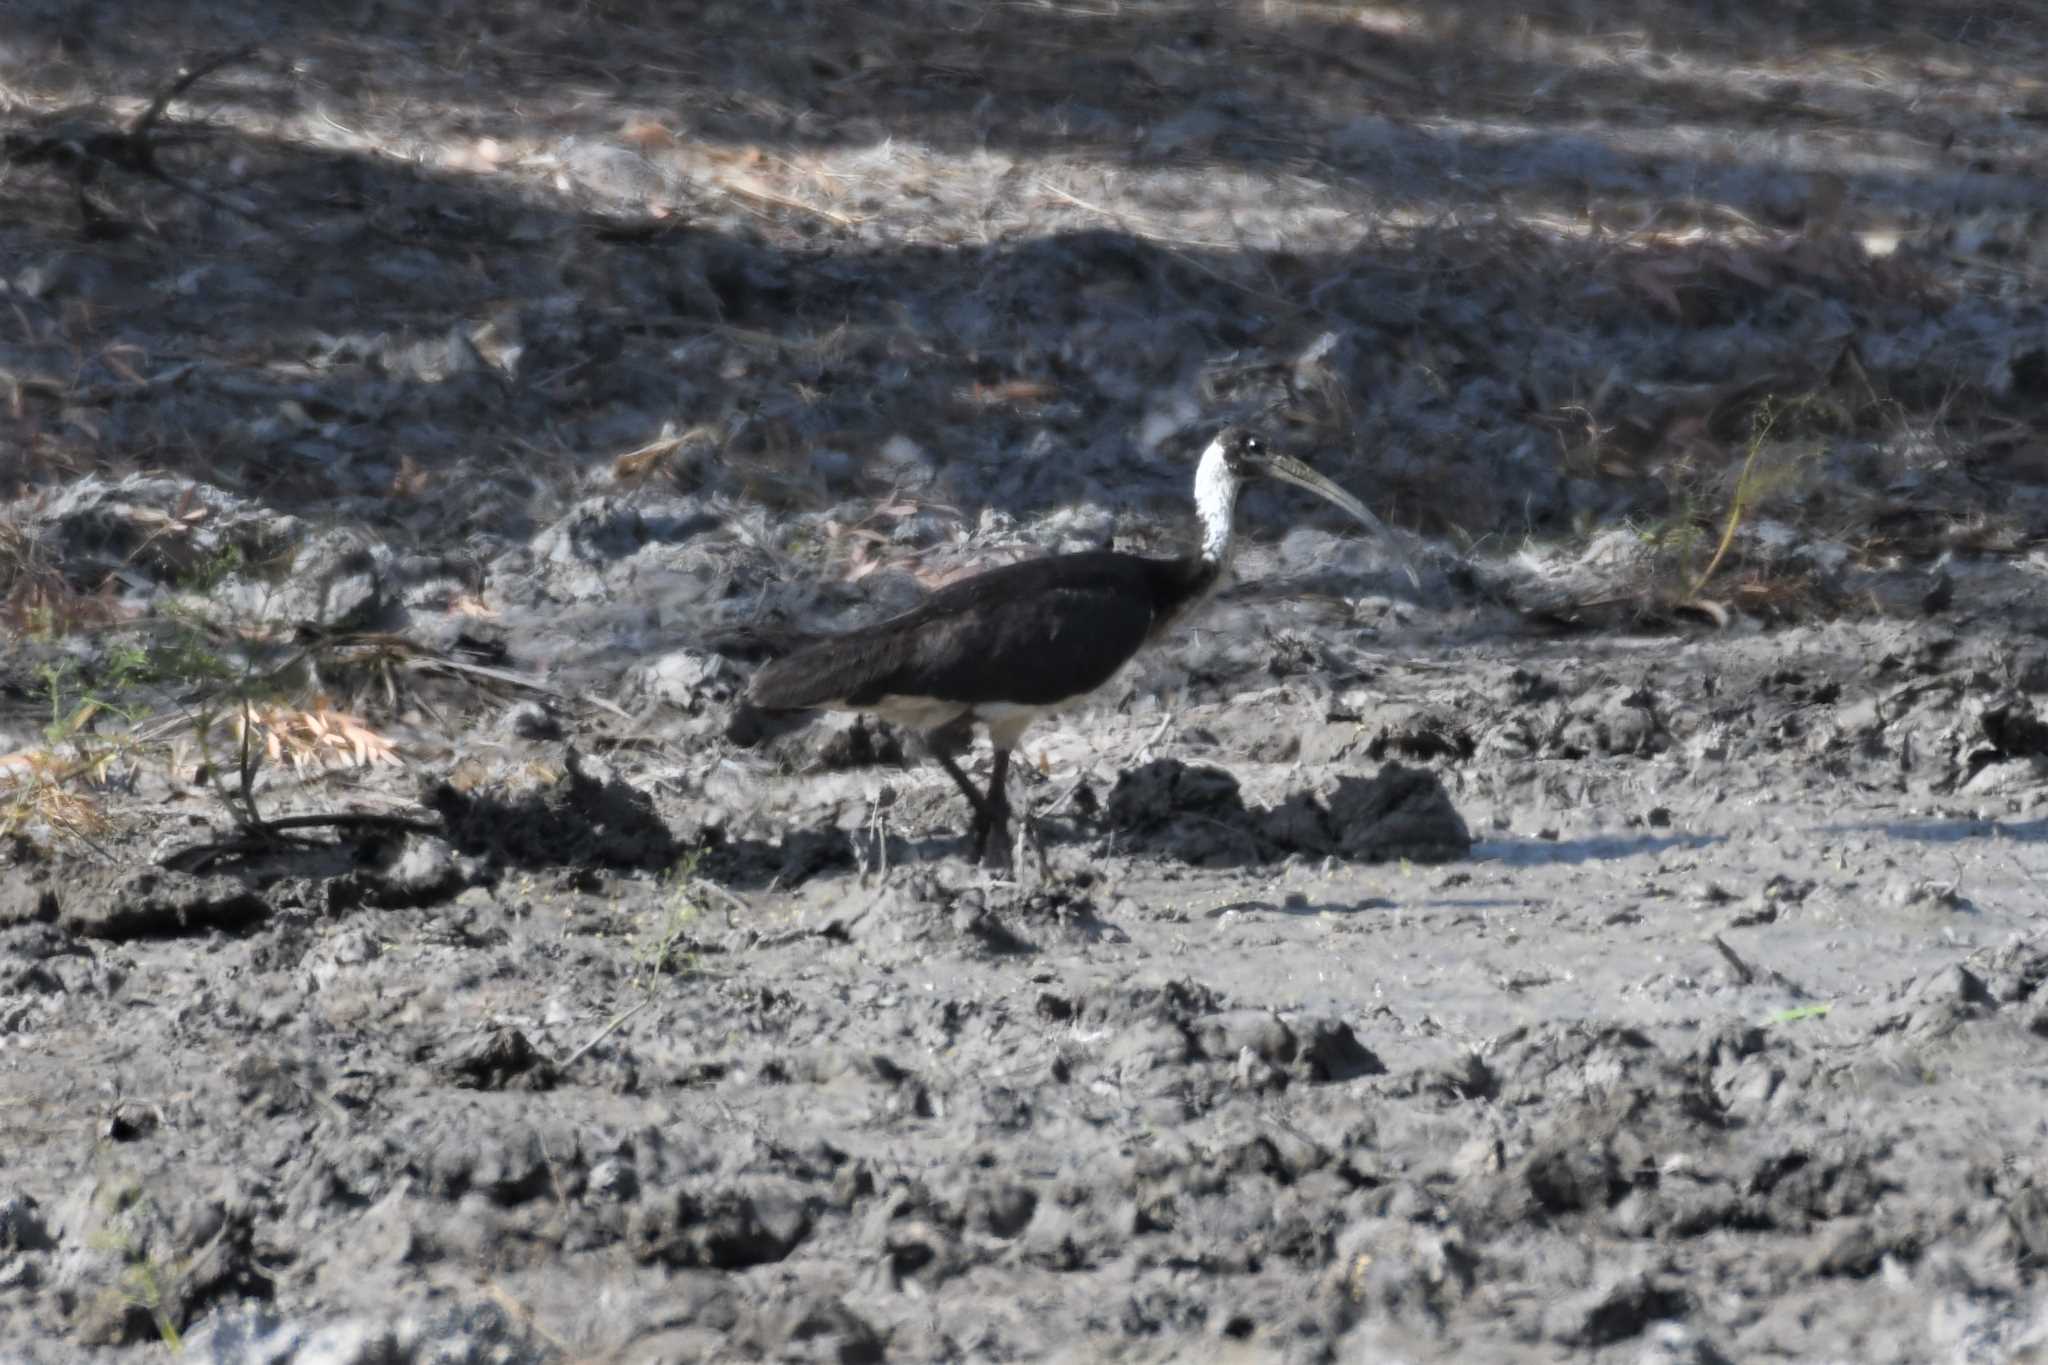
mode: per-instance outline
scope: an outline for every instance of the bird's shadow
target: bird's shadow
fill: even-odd
[[[772,891],[793,889],[820,875],[849,873],[882,877],[904,868],[954,864],[974,866],[972,836],[940,829],[907,833],[892,825],[883,828],[845,827],[830,819],[763,838],[714,834],[705,843],[697,871],[734,890]],[[1057,817],[1036,820],[1038,840],[1047,853],[1092,843],[1100,833],[1081,819]],[[1030,862],[1028,851],[1007,867],[990,866],[991,873],[1015,872]]]
[[[1389,762],[1371,777],[1343,774],[1325,789],[1303,788],[1271,806],[1246,805],[1232,776],[1220,769],[1161,759],[1119,775],[1106,804],[1081,802],[1075,810],[1033,816],[1037,839],[1047,853],[1085,847],[1090,857],[1126,855],[1215,868],[1264,866],[1293,855],[1366,863],[1400,860],[1439,862],[1464,858],[1474,843],[1439,779],[1429,771]],[[790,889],[820,874],[877,871],[954,859],[971,861],[971,840],[964,832],[906,832],[894,822],[853,828],[828,820],[767,838],[722,835],[707,842],[700,870],[735,889]]]

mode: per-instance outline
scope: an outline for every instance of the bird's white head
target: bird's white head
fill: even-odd
[[[1389,529],[1357,499],[1298,459],[1272,449],[1261,436],[1240,426],[1229,426],[1220,431],[1205,450],[1197,467],[1194,495],[1203,530],[1202,557],[1221,566],[1228,566],[1232,545],[1232,529],[1237,496],[1246,481],[1267,476],[1299,486],[1344,509],[1391,548],[1412,583],[1420,580]]]
[[[1232,529],[1237,498],[1244,483],[1258,474],[1267,458],[1267,447],[1261,436],[1236,426],[1224,428],[1206,447],[1197,467],[1193,496],[1203,531],[1202,557],[1220,565],[1228,562],[1232,544]]]

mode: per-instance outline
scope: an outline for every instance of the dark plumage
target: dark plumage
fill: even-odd
[[[1219,567],[1198,559],[1157,560],[1125,553],[1092,550],[1003,566],[942,587],[912,610],[889,620],[838,635],[764,667],[753,680],[748,700],[764,709],[869,708],[892,696],[920,696],[968,702],[994,700],[1030,707],[1049,707],[1099,688],[1189,601],[1218,577]]]
[[[1007,853],[1007,770],[1010,752],[1034,718],[1102,686],[1147,643],[1218,585],[1229,569],[1236,494],[1249,477],[1272,476],[1311,489],[1384,534],[1384,529],[1360,503],[1297,460],[1269,451],[1260,437],[1228,427],[1206,449],[1196,473],[1195,496],[1205,535],[1199,552],[1170,560],[1103,551],[1061,555],[1001,567],[943,587],[913,609],[889,620],[814,642],[757,672],[746,701],[762,711],[833,709],[866,711],[918,731],[973,807],[976,856]],[[987,795],[978,792],[952,758],[978,722],[988,729],[995,757]]]

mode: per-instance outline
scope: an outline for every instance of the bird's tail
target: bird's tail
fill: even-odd
[[[755,672],[728,725],[727,738],[747,748],[804,725],[813,709],[832,701],[830,670],[821,670],[812,652],[800,647],[794,652],[772,659]]]
[[[735,707],[728,719],[725,734],[727,741],[741,748],[752,748],[800,728],[812,718],[809,712],[798,710],[774,710],[763,708],[743,699]]]
[[[788,711],[809,709],[828,699],[820,690],[824,682],[814,661],[808,659],[804,651],[769,661],[757,670],[750,681],[745,697],[747,703],[765,711]]]

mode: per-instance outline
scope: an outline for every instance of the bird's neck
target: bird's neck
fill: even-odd
[[[1219,573],[1228,569],[1233,548],[1233,523],[1240,481],[1213,447],[1203,458],[1196,472],[1194,499],[1202,531],[1201,559],[1206,563],[1214,565]]]

